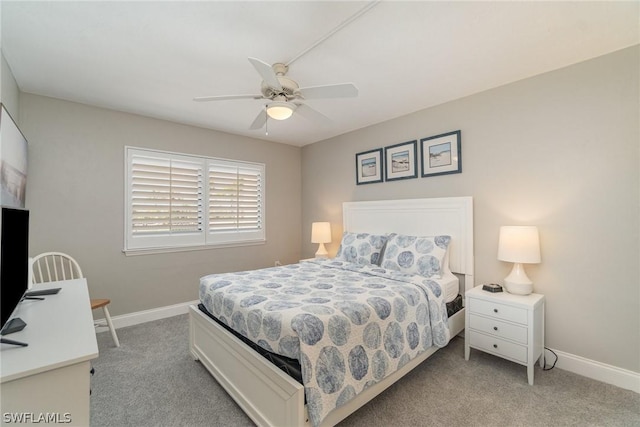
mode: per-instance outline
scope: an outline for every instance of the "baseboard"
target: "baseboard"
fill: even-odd
[[[191,301],[178,304],[152,309],[111,317],[113,324],[116,329],[124,327],[131,326],[161,319],[175,316],[187,313],[190,305],[199,303],[199,301]],[[103,317],[102,319],[96,319],[95,322],[98,325],[97,332],[109,331],[106,325],[106,321]]]
[[[559,356],[555,367],[592,379],[614,385],[618,387],[630,390],[640,394],[640,373],[627,370],[557,350],[551,349]],[[113,324],[116,329],[188,313],[189,305],[198,304],[198,300],[183,303],[112,317]],[[97,328],[97,332],[108,331],[105,319],[98,319],[95,323],[101,325]],[[546,351],[547,365],[551,364],[554,356]]]
[[[603,382],[636,392],[640,394],[640,373],[635,372],[602,363],[575,355],[552,349],[558,356],[556,367],[592,379]],[[546,351],[547,365],[551,364],[554,356]]]

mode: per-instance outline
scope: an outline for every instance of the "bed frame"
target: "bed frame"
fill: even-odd
[[[199,360],[252,420],[259,426],[293,427],[310,426],[304,403],[304,387],[201,312],[196,305],[189,307],[190,330],[189,343],[190,351],[195,360]],[[473,210],[471,197],[354,202],[343,202],[343,231],[375,233],[380,234],[392,232],[415,235],[447,234],[452,236],[449,258],[450,269],[461,278],[461,293],[473,287]],[[323,422],[322,426],[333,426],[360,408],[438,350],[433,346],[400,369],[358,395],[345,405],[331,412]],[[464,308],[448,319],[452,337],[460,333],[464,328],[465,309]]]

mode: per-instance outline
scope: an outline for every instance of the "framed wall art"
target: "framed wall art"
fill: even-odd
[[[447,174],[462,173],[461,144],[461,130],[421,139],[421,165],[422,177],[427,177]]]
[[[28,144],[26,139],[6,109],[4,105],[0,104],[0,203],[2,206],[18,208],[25,208],[25,202],[27,179],[27,162]]]
[[[385,180],[390,181],[404,179],[417,178],[417,140],[407,142],[385,147]]]
[[[383,161],[382,152],[382,148],[380,148],[356,154],[356,181],[357,185],[383,182],[383,177],[382,167]]]

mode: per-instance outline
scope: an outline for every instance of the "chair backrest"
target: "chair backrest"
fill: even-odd
[[[75,279],[84,277],[77,261],[70,256],[66,254],[58,252],[48,252],[40,254],[33,258],[32,263],[32,283],[39,283]]]

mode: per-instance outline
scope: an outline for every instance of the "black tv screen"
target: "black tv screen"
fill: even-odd
[[[0,314],[1,321],[0,328],[1,330],[22,298],[28,287],[29,271],[28,246],[29,211],[21,209],[2,207],[0,230]]]

